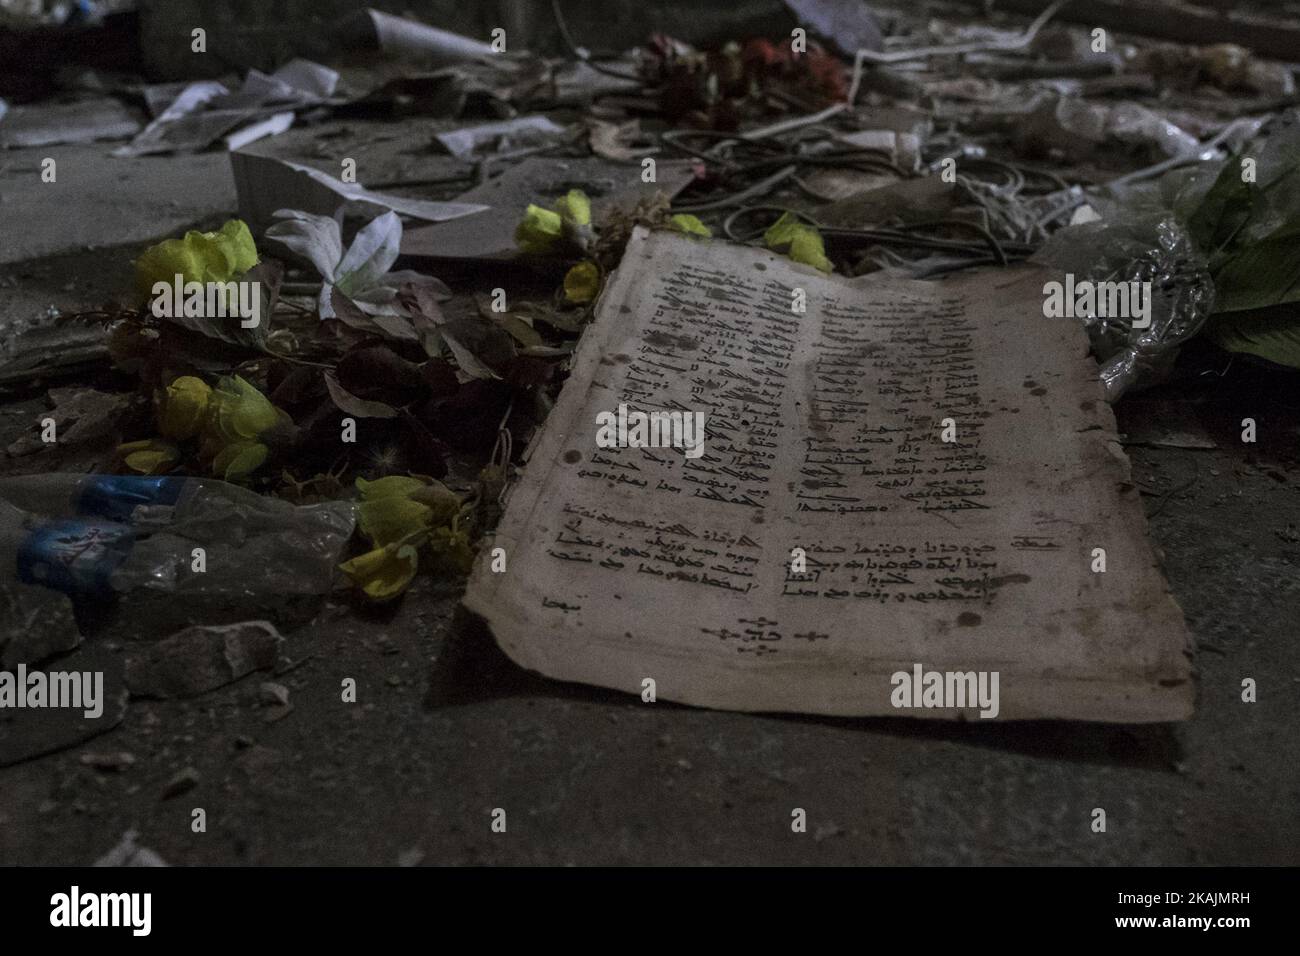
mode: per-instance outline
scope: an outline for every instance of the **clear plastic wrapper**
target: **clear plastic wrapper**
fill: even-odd
[[[1075,281],[1151,282],[1150,327],[1134,328],[1132,318],[1090,316],[1082,318],[1094,352],[1102,365],[1100,376],[1109,402],[1115,402],[1130,389],[1157,384],[1168,372],[1180,346],[1200,331],[1214,308],[1214,286],[1207,263],[1177,219],[1171,213],[1156,214],[1145,208],[1130,215],[1082,224],[1054,234],[1034,256],[1036,262],[1075,276]]]

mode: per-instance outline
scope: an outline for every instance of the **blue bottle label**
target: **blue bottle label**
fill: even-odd
[[[187,479],[183,477],[167,476],[165,477],[94,475],[87,478],[82,484],[77,506],[77,514],[95,516],[115,521],[129,522],[136,507],[143,505],[174,505]]]
[[[113,572],[127,556],[135,539],[129,526],[109,521],[68,519],[50,522],[39,526],[28,534],[17,554],[18,576],[22,582],[54,588],[68,594],[106,595],[112,593],[110,579]]]

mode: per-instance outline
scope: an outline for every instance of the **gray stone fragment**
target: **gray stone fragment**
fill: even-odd
[[[10,579],[0,583],[0,669],[10,669],[20,663],[33,664],[46,658],[75,649],[82,640],[76,624],[71,601],[67,595],[46,587],[24,583]]]
[[[126,681],[133,697],[180,698],[197,696],[235,681],[255,671],[273,668],[279,659],[284,640],[273,625],[265,621],[250,621],[222,626],[195,626],[184,629],[157,643],[127,654]]]

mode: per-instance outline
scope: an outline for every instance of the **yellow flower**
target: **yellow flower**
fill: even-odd
[[[409,545],[391,545],[377,548],[343,563],[339,567],[370,598],[377,601],[391,600],[405,591],[413,579],[418,567],[418,557],[416,549]]]
[[[822,237],[816,229],[799,221],[797,217],[787,211],[764,234],[764,241],[768,247],[776,251],[785,252],[791,260],[810,265],[822,272],[831,273],[833,266],[825,255]]]
[[[558,213],[530,203],[523,219],[517,228],[515,234],[516,241],[525,252],[542,253],[549,251],[562,235],[562,219]]]
[[[600,284],[600,274],[597,265],[590,261],[584,261],[572,267],[567,273],[564,280],[564,288],[566,300],[573,303],[585,303],[593,301],[599,292]]]
[[[391,476],[372,481],[358,478],[356,484],[362,500],[358,506],[358,525],[375,548],[339,566],[372,599],[382,601],[397,597],[408,587],[418,567],[417,548],[432,536],[440,542],[452,529],[438,526],[453,520],[461,506],[460,498],[438,481],[408,476]],[[467,536],[463,548],[468,549]]]
[[[553,251],[563,238],[579,249],[585,250],[594,237],[592,229],[591,206],[589,198],[580,190],[570,190],[567,194],[556,201],[554,211],[530,203],[515,233],[516,241],[525,252],[544,253]]]
[[[697,216],[686,214],[678,214],[672,216],[669,221],[670,227],[684,233],[705,238],[712,238],[712,232]]]
[[[246,478],[266,461],[269,455],[269,447],[260,440],[268,430],[288,420],[287,414],[276,408],[256,387],[237,375],[222,378],[208,394],[201,432],[200,456],[212,460],[212,474],[232,482]],[[191,385],[187,389],[198,391]]]
[[[437,480],[430,479],[424,486],[408,495],[411,499],[428,507],[431,512],[431,524],[436,525],[444,524],[451,521],[461,509],[462,503],[461,498]]]
[[[363,501],[372,501],[382,498],[398,496],[406,497],[425,486],[425,482],[418,478],[407,476],[389,476],[371,481],[361,478],[356,478],[356,486],[361,495]]]
[[[555,208],[562,218],[576,226],[587,226],[591,224],[591,206],[589,198],[581,190],[570,190],[565,196],[556,201]]]
[[[127,468],[139,474],[148,475],[164,474],[172,469],[180,459],[180,451],[174,446],[155,439],[124,443],[118,447],[117,453]]]
[[[375,545],[382,546],[401,541],[414,533],[429,527],[433,512],[426,506],[404,496],[396,495],[381,498],[371,501],[362,501],[358,506],[358,523],[362,531]]]
[[[384,546],[402,541],[422,530],[450,521],[460,508],[460,498],[436,480],[424,481],[413,477],[391,476],[376,481],[356,480],[362,500],[358,507],[358,523],[363,533],[377,546]]]
[[[146,299],[152,296],[154,285],[160,281],[172,285],[177,274],[182,275],[182,282],[225,282],[257,265],[258,255],[249,227],[241,220],[235,219],[227,222],[219,231],[205,233],[190,231],[181,239],[169,239],[150,247],[140,256],[135,265],[137,288]]]
[[[267,446],[256,442],[241,441],[228,444],[214,457],[212,464],[213,475],[227,481],[238,481],[246,478],[264,463],[269,453]]]
[[[222,378],[210,397],[205,431],[214,439],[219,439],[221,444],[255,439],[263,432],[277,424],[281,418],[281,414],[259,390],[238,375]]]
[[[157,418],[159,429],[163,436],[175,440],[184,440],[194,437],[200,429],[205,419],[212,390],[205,382],[195,376],[180,376],[168,385],[159,403]]]

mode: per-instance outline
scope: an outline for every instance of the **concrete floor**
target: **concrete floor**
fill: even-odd
[[[113,846],[128,828],[172,864],[448,863],[1289,864],[1300,862],[1300,423],[1295,377],[1237,362],[1223,380],[1199,379],[1128,400],[1117,409],[1121,428],[1135,438],[1189,421],[1219,442],[1217,450],[1129,447],[1171,584],[1199,641],[1197,715],[1181,727],[1125,727],[1056,723],[967,727],[900,719],[852,720],[754,716],[691,709],[536,679],[506,663],[487,635],[457,611],[459,585],[422,578],[397,609],[382,613],[331,603],[316,621],[289,634],[288,657],[307,661],[279,680],[291,689],[292,713],[270,724],[258,704],[258,676],[189,702],[133,702],[121,726],[74,749],[0,769],[0,863],[86,864]],[[0,321],[53,305],[84,308],[124,287],[140,242],[227,215],[234,197],[222,155],[116,161],[97,148],[0,153],[0,214],[6,222],[0,264]],[[375,180],[427,167],[426,130],[353,123],[327,149],[370,150]],[[22,180],[45,154],[61,155],[58,191]],[[310,159],[322,130],[293,132],[273,147]],[[82,753],[132,753],[130,767],[107,773],[83,765]],[[190,767],[199,783],[185,794],[164,800],[166,781]],[[7,444],[27,421],[23,414],[0,414],[0,441]],[[1239,421],[1249,415],[1259,422],[1259,443],[1241,445]],[[340,703],[340,681],[357,679],[358,704]],[[1245,676],[1259,682],[1258,704],[1239,700]],[[791,833],[792,809],[808,811],[807,834]],[[1088,828],[1095,806],[1108,811],[1105,835]],[[493,808],[506,809],[507,833],[490,830]],[[191,813],[205,808],[208,832],[192,833]],[[100,653],[120,657],[121,641],[105,638]],[[0,468],[33,468],[23,459]]]

